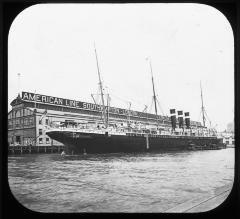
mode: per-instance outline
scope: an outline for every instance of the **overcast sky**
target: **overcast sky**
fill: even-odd
[[[91,95],[98,93],[98,81],[97,68],[94,50],[94,41],[96,46],[101,74],[105,91],[110,93],[111,99],[111,106],[124,108],[128,108],[128,102],[131,101],[131,109],[141,111],[148,105],[148,109],[154,114],[154,104],[151,108],[153,94],[149,62],[145,59],[150,56],[155,82],[157,97],[164,114],[169,115],[169,109],[174,107],[178,110],[189,111],[191,119],[202,121],[200,115],[201,109],[200,80],[203,88],[204,106],[213,126],[217,126],[218,130],[224,130],[228,122],[233,122],[234,116],[234,41],[231,26],[223,14],[213,7],[200,4],[158,4],[40,4],[27,8],[16,17],[10,29],[8,47],[9,53],[8,92],[10,103],[16,96],[19,91],[26,91],[46,95],[88,102],[93,102]],[[16,74],[20,73],[20,83]],[[162,113],[159,107],[158,112]]]

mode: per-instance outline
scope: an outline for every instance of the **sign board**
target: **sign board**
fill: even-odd
[[[76,108],[85,110],[101,112],[103,107],[103,106],[96,104],[84,102],[73,100],[61,98],[50,96],[38,94],[36,94],[28,92],[22,92],[22,98],[24,101],[40,103],[66,107]],[[128,115],[132,116],[139,117],[157,118],[156,115],[152,114],[124,109],[112,107],[108,107],[109,113],[117,114],[122,115]],[[159,119],[162,119],[162,116],[158,116]],[[105,106],[105,111],[107,110],[107,106]]]

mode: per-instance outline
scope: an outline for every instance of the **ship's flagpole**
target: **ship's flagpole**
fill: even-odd
[[[34,109],[36,112],[36,90],[34,90]]]
[[[128,116],[126,117],[128,117],[128,121],[127,121],[130,126],[130,114],[131,102],[129,102],[128,112]]]
[[[157,110],[156,97],[155,90],[154,81],[152,69],[151,60],[148,58],[147,58],[149,61],[151,73],[152,80],[153,92],[153,96],[155,107],[155,113],[157,116]]]
[[[21,90],[20,80],[21,74],[20,73],[16,74],[18,75],[18,96],[20,96]]]
[[[107,97],[107,125],[109,122],[109,115],[110,101],[110,97],[108,92]]]
[[[204,112],[205,110],[204,109],[203,100],[203,96],[202,91],[201,80],[200,82],[201,96],[202,108],[202,112],[203,122],[204,128],[205,126],[205,120],[206,120]]]
[[[104,123],[106,129],[108,125],[107,123],[106,116],[105,107],[103,93],[102,81],[101,80],[99,67],[97,53],[95,45],[95,44],[94,42],[94,47],[96,60],[98,73],[99,82],[101,95],[102,105],[103,114],[104,118]]]
[[[157,121],[157,125],[160,125],[158,124],[159,120],[158,122],[157,106],[156,96],[154,82],[153,74],[152,69],[151,61],[149,57],[147,57],[146,60],[149,60],[151,75],[152,81],[153,93],[153,97],[155,108],[155,112],[157,119],[158,123]]]

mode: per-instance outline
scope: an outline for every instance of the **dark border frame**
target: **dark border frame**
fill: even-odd
[[[0,26],[3,34],[1,39],[3,43],[1,49],[3,56],[0,64],[2,73],[0,75],[0,82],[1,94],[0,98],[1,102],[0,115],[0,151],[2,164],[3,168],[0,168],[1,189],[0,194],[2,194],[0,205],[1,218],[10,218],[15,216],[19,217],[23,216],[24,218],[43,217],[63,217],[96,216],[114,216],[110,214],[102,213],[99,215],[95,215],[95,213],[70,213],[66,214],[50,213],[40,213],[32,211],[24,207],[16,200],[12,194],[8,184],[8,179],[7,164],[8,160],[7,137],[8,93],[8,51],[7,53],[8,45],[8,32],[13,21],[18,14],[26,8],[32,5],[42,3],[99,3],[98,1],[55,1],[36,1],[32,0],[28,1],[10,1],[4,0],[4,2],[0,3],[0,8],[2,12],[2,17]],[[239,59],[240,61],[239,52],[239,27],[237,30],[237,26],[240,26],[239,3],[235,0],[222,0],[208,1],[204,0],[194,1],[153,1],[144,1],[147,3],[151,2],[160,3],[197,3],[206,4],[216,8],[223,13],[230,23],[232,27],[234,36],[234,71],[235,113],[235,178],[233,188],[227,199],[219,206],[211,211],[200,213],[187,213],[175,214],[171,213],[135,214],[129,216],[162,216],[167,217],[172,216],[177,217],[181,216],[188,217],[204,217],[208,216],[212,218],[214,216],[232,216],[237,213],[240,205],[240,190],[239,149],[239,102],[240,98],[239,93],[239,86],[240,82],[239,71]],[[128,1],[102,1],[101,3],[133,3],[133,1]],[[119,216],[126,216],[122,212]],[[138,1],[138,3],[143,3],[145,2]]]

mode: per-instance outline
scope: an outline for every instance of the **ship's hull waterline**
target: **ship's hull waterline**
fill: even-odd
[[[173,151],[181,151],[188,150],[196,146],[196,148],[200,146],[201,150],[215,149],[219,149],[224,148],[224,144],[222,144],[220,139],[213,137],[206,137],[184,136],[179,136],[143,135],[134,136],[126,135],[115,135],[91,133],[72,132],[66,131],[48,131],[46,134],[53,139],[58,141],[64,144],[66,148],[66,153],[69,154],[97,153],[118,153],[125,152],[127,153],[136,152]]]

